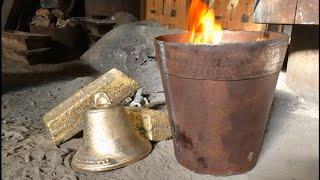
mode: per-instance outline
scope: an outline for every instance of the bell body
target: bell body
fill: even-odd
[[[111,105],[101,108],[90,109],[86,114],[86,123],[85,121],[83,144],[74,156],[70,165],[75,169],[81,171],[105,171],[120,168],[137,161],[143,158],[150,153],[152,147],[149,141],[138,134],[138,132],[132,128],[127,119],[124,107],[117,105]]]

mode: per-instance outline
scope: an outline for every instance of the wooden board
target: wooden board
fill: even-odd
[[[146,3],[146,19],[152,19],[157,21],[171,28],[178,28],[185,29],[187,24],[187,12],[189,7],[190,1],[188,0],[176,0],[175,8],[174,7],[174,0],[147,0]],[[171,10],[176,9],[176,16],[174,17],[171,16]],[[155,13],[152,13],[152,10],[155,10]]]
[[[224,29],[242,30],[249,31],[261,31],[266,25],[256,24],[252,22],[252,18],[254,6],[254,0],[214,0],[214,7],[216,14],[216,18],[221,22]],[[146,0],[146,5],[145,9],[146,19],[153,19],[169,27],[186,29],[188,21],[188,9],[192,0],[176,0],[176,17],[171,17],[170,14],[174,6],[174,0],[165,0],[164,10],[162,15],[163,5],[163,0]],[[241,22],[241,18],[243,14],[248,14],[248,22]],[[152,10],[155,10],[156,12],[152,14]],[[231,8],[231,4],[233,4],[233,9]],[[247,7],[245,6],[247,2]]]
[[[220,20],[224,29],[242,30],[245,31],[260,31],[265,28],[265,25],[253,23],[252,19],[254,10],[254,0],[215,0],[214,4],[214,8],[216,13],[216,17],[220,17],[221,19]],[[241,22],[242,16],[246,16],[248,17],[248,21],[246,22]]]

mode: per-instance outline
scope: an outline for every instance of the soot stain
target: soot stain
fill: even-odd
[[[187,136],[185,132],[179,132],[180,140],[180,142],[183,147],[188,149],[192,149],[193,147],[193,143],[191,138]]]
[[[197,160],[199,163],[203,168],[207,168],[208,167],[207,163],[207,159],[203,157],[199,157]]]

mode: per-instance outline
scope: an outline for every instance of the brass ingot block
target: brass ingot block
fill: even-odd
[[[145,136],[149,140],[157,142],[171,138],[171,134],[170,123],[167,115],[163,112],[155,110],[143,108],[129,107],[125,107],[125,109],[128,115],[128,118],[133,127],[136,129]]]
[[[48,112],[44,115],[43,119],[46,127],[49,132],[54,143],[58,145],[64,142],[72,137],[83,129],[83,124],[84,114],[90,107],[92,99],[96,93],[106,93],[111,104],[112,103],[119,103],[136,91],[139,87],[136,81],[135,81],[116,69],[112,69],[74,94],[66,100]]]

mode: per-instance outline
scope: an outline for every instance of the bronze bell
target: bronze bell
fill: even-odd
[[[143,158],[149,154],[152,148],[152,147],[149,141],[138,134],[138,132],[131,127],[127,119],[124,107],[120,105],[112,104],[108,101],[107,95],[104,93],[97,93],[94,98],[94,107],[87,111],[84,126],[84,131],[83,144],[73,157],[71,165],[75,170],[82,171],[105,171],[119,168],[135,162]]]

